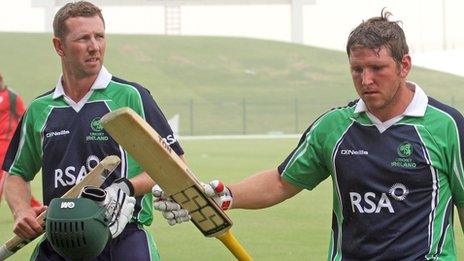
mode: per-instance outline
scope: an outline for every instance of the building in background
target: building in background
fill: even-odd
[[[332,49],[343,50],[347,34],[351,31],[352,27],[364,19],[380,13],[384,6],[393,13],[398,20],[404,21],[405,29],[412,52],[464,49],[464,35],[460,29],[460,25],[464,24],[464,18],[459,11],[464,9],[464,2],[457,0],[432,0],[428,1],[414,0],[393,1],[389,0],[353,0],[349,1],[339,0],[90,0],[103,7],[108,24],[107,33],[206,35],[248,37],[293,42]],[[0,24],[0,31],[17,31],[38,32],[51,31],[51,19],[58,8],[64,4],[67,0],[17,0],[15,1],[0,1],[0,13],[2,17]]]

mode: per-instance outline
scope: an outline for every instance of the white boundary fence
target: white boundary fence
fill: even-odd
[[[295,139],[299,138],[303,134],[274,134],[276,135],[270,134],[265,134],[263,135],[217,135],[195,136],[181,136],[177,138],[181,141],[186,140],[230,140],[251,139]]]

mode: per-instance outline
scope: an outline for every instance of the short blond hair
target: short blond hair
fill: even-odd
[[[54,36],[62,39],[67,35],[68,29],[65,23],[66,20],[73,17],[93,17],[97,15],[100,17],[105,26],[105,22],[100,8],[89,2],[83,1],[77,1],[79,2],[68,3],[61,8],[59,10],[55,15],[53,25]]]

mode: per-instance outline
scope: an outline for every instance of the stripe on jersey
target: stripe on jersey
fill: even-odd
[[[439,171],[433,166],[429,151],[425,145],[426,144],[419,130],[418,131],[418,126],[425,128],[425,127],[421,125],[411,124],[404,124],[413,126],[422,144],[422,151],[428,165],[430,165],[430,169],[432,177],[432,190],[431,207],[431,211],[429,215],[428,234],[428,244],[430,247],[430,251],[432,251],[432,245],[434,234],[435,236],[433,226],[435,224],[436,214],[436,208],[438,203],[439,193],[439,184],[437,181],[439,178],[437,172]]]
[[[464,190],[464,186],[463,175],[464,172],[463,167],[463,160],[462,158],[464,155],[462,155],[461,148],[460,136],[460,132],[456,122],[453,116],[446,112],[434,106],[429,106],[439,111],[451,119],[451,121],[454,125],[456,134],[458,152],[456,156],[457,158],[460,154],[462,156],[459,158],[454,159],[454,163],[453,167],[454,173],[456,176],[460,184],[462,189]],[[459,166],[455,164],[457,164],[458,162]]]
[[[446,235],[449,230],[449,228],[452,223],[448,222],[448,225],[447,223],[446,228],[444,225],[447,219],[448,221],[450,217],[450,213],[451,215],[453,211],[452,210],[453,207],[451,199],[450,198],[447,202],[446,207],[446,211],[444,216],[443,214],[443,218],[441,222],[441,232],[440,234],[441,236],[437,245],[437,249],[435,254],[434,257],[437,258],[440,256],[443,250],[444,245],[446,237]]]
[[[344,219],[343,214],[343,202],[341,196],[341,192],[339,186],[337,175],[336,165],[335,163],[336,155],[338,151],[342,141],[348,131],[354,123],[353,119],[350,125],[349,124],[345,130],[340,136],[340,138],[336,141],[336,145],[333,150],[332,154],[333,182],[333,186],[336,190],[337,198],[340,204],[334,204],[339,207],[338,211],[334,209],[334,212],[336,216],[338,229],[337,252],[335,257],[339,256],[341,258],[343,257],[341,248],[342,246],[343,229],[342,224]]]
[[[21,124],[22,126],[21,125],[20,139],[18,147],[17,152],[12,163],[7,171],[7,172],[11,174],[13,173],[12,169],[18,159],[18,158],[21,154],[22,148],[24,147],[25,139],[28,135],[27,129],[26,128],[26,124]],[[29,116],[30,115],[25,113],[23,120],[21,120],[22,123],[26,122]]]
[[[139,90],[131,84],[118,81],[114,80],[117,79],[122,81],[122,80],[114,77],[113,78],[111,81],[112,84],[113,82],[116,86],[117,85],[124,87],[128,87],[134,90],[139,99],[141,108],[138,109],[140,109],[141,117],[146,120],[145,112],[144,109],[143,104],[143,100]]]

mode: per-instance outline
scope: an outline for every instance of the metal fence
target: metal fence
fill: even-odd
[[[188,135],[235,135],[258,134],[289,134],[302,133],[318,116],[334,107],[341,106],[348,104],[349,100],[333,100],[329,102],[319,101],[307,101],[297,98],[285,101],[276,101],[272,102],[266,101],[251,101],[244,99],[234,101],[210,102],[191,100],[180,102],[162,102],[162,108],[168,118],[172,117],[177,114],[179,115],[179,125],[178,134],[183,136]],[[449,101],[444,102],[462,111],[464,108],[464,100],[459,100],[450,96]]]

